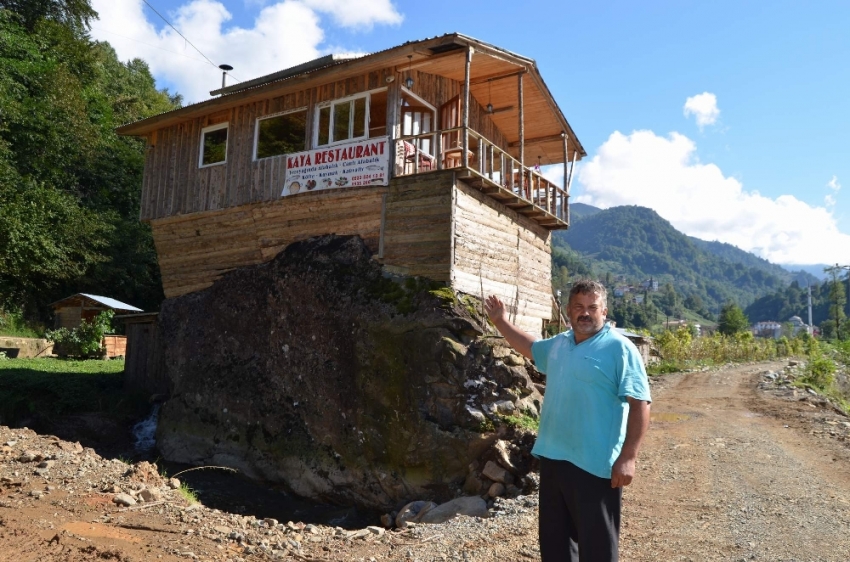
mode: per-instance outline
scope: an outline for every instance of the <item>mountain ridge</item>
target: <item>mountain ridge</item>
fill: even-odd
[[[796,274],[766,260],[729,244],[706,241],[683,234],[652,209],[638,206],[620,206],[603,209],[577,202],[570,210],[574,219],[570,230],[554,232],[553,239],[553,266],[563,265],[563,256],[568,255],[577,258],[596,274],[607,274],[640,282],[651,277],[663,284],[670,283],[682,297],[699,297],[710,312],[717,313],[726,302],[734,302],[743,308],[765,295],[779,290],[792,282]]]

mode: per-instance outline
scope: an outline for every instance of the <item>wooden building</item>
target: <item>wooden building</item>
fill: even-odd
[[[111,298],[92,294],[78,293],[55,302],[50,305],[54,312],[54,329],[63,328],[72,329],[78,327],[82,321],[91,322],[102,312],[109,310],[119,314],[121,313],[142,312],[141,309]]]
[[[292,242],[328,233],[362,236],[388,273],[425,276],[475,296],[492,293],[503,296],[519,325],[537,334],[551,314],[550,231],[568,227],[569,184],[575,163],[586,154],[544,82],[534,61],[456,33],[357,57],[328,56],[280,72],[211,92],[212,99],[118,128],[121,134],[146,137],[148,143],[140,217],[151,224],[167,298],[207,288],[227,270],[270,260]],[[540,166],[562,164],[566,186],[557,185],[540,175]]]

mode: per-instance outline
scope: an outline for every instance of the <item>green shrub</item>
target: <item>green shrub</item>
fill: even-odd
[[[821,355],[817,355],[810,358],[809,362],[806,366],[805,374],[800,381],[822,390],[827,390],[833,385],[836,366],[835,362],[828,358]]]
[[[111,331],[111,321],[114,311],[102,311],[94,320],[90,322],[83,320],[79,326],[73,329],[61,328],[54,330],[48,330],[45,334],[46,338],[54,343],[54,352],[59,355],[84,358],[99,357],[104,355],[103,341],[104,335]]]
[[[10,311],[0,309],[0,335],[13,337],[34,338],[41,337],[42,329],[32,326],[23,318],[23,314],[19,311]]]

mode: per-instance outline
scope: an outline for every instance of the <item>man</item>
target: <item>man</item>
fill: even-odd
[[[596,281],[582,280],[574,284],[569,295],[567,313],[573,329],[544,340],[537,340],[511,323],[501,300],[492,295],[485,300],[485,310],[495,326],[513,348],[535,362],[537,368],[548,377],[538,436],[532,453],[540,459],[540,484],[539,533],[542,562],[566,560],[572,562],[617,562],[622,490],[634,477],[638,449],[649,424],[651,398],[646,373],[639,353],[633,344],[605,323],[607,291]]]

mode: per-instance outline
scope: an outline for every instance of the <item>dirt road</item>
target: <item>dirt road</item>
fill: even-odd
[[[764,384],[766,372],[779,372],[786,363],[739,366],[703,372],[669,375],[653,382],[653,423],[643,449],[637,480],[625,491],[622,561],[749,560],[846,562],[850,557],[850,420],[834,411],[825,401],[804,391]],[[329,560],[482,561],[539,560],[536,537],[536,496],[499,501],[494,517],[483,519],[459,518],[442,525],[425,525],[402,531],[346,531],[325,526],[286,525],[194,506],[189,508],[177,495],[167,493],[155,504],[118,508],[104,489],[138,490],[139,484],[121,462],[100,459],[91,451],[18,430],[0,427],[0,501],[0,560],[28,561],[161,560]],[[35,475],[35,465],[19,461],[23,448],[56,452],[52,468]]]
[[[768,391],[757,388],[767,369],[780,370],[784,364],[758,365],[668,376],[654,388],[653,423],[643,451],[638,481],[626,492],[622,549],[624,560],[747,560],[850,561],[850,451],[846,440],[848,420],[807,392],[798,390]]]

